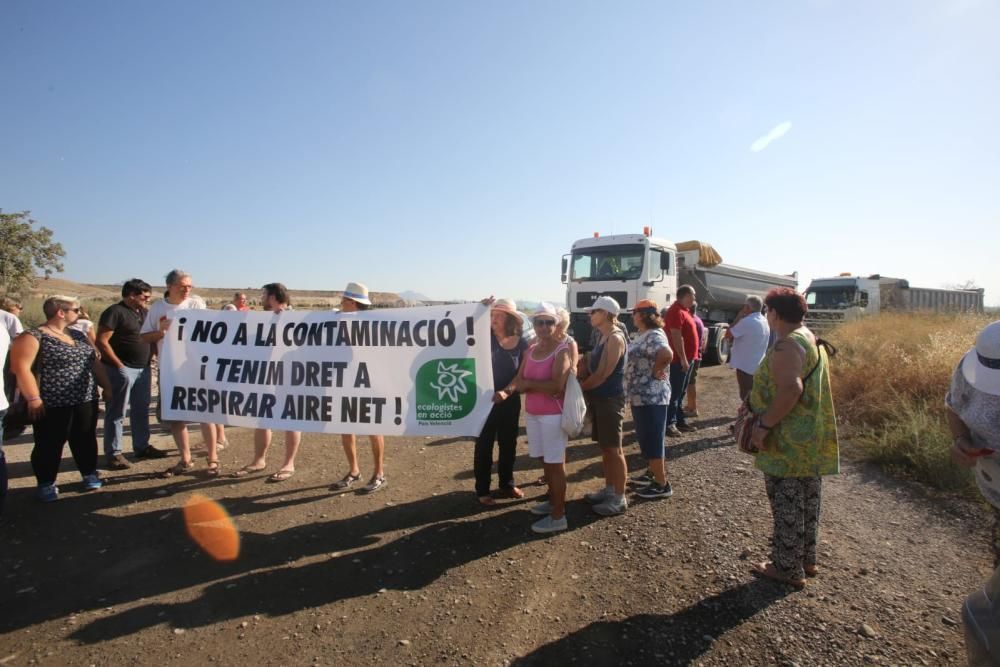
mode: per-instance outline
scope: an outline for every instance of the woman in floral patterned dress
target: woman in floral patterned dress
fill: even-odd
[[[765,300],[768,324],[778,338],[757,370],[750,396],[750,408],[761,417],[751,439],[759,450],[755,464],[765,475],[766,488],[773,515],[773,547],[771,561],[753,565],[756,574],[801,588],[805,585],[805,576],[817,575],[816,549],[821,500],[822,476],[839,473],[839,450],[827,351],[802,323],[807,307],[803,296],[788,287],[771,290]]]

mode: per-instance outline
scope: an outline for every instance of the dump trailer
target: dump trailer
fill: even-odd
[[[567,286],[566,306],[571,319],[569,332],[583,351],[591,349],[593,333],[586,309],[600,296],[611,296],[622,306],[623,313],[620,319],[630,331],[634,329],[631,312],[638,301],[649,298],[665,308],[673,303],[678,285],[689,284],[695,289],[699,315],[705,323],[708,343],[703,364],[708,365],[726,362],[729,351],[724,333],[750,294],[763,297],[773,287],[797,287],[797,274],[781,275],[726,264],[711,245],[696,240],[676,244],[665,238],[654,236],[648,227],[641,234],[602,236],[598,234],[574,242],[562,263],[562,280]]]
[[[952,289],[911,287],[908,280],[875,274],[864,277],[847,274],[834,277],[814,279],[807,288],[806,297],[809,310],[806,316],[806,324],[814,331],[822,333],[840,324],[889,311],[971,312],[980,314],[984,309],[984,289]]]

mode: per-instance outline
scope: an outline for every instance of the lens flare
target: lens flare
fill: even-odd
[[[195,493],[184,504],[183,511],[186,529],[189,536],[203,551],[217,561],[233,561],[239,556],[240,542],[239,533],[231,518],[223,507],[217,502],[199,493]]]

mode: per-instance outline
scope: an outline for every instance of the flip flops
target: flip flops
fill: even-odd
[[[284,481],[290,478],[295,474],[295,470],[279,470],[268,477],[268,482],[275,482],[275,483]]]
[[[240,478],[264,471],[266,466],[255,467],[251,465],[247,465],[232,473],[232,477],[236,478]]]

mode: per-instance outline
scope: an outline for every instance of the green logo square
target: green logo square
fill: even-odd
[[[422,365],[416,374],[416,419],[423,422],[449,422],[460,419],[471,413],[476,403],[477,385],[474,359],[437,359]]]

